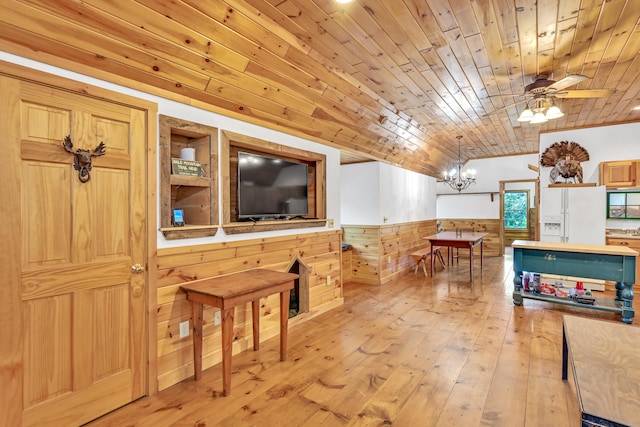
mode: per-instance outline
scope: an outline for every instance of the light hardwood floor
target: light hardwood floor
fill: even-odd
[[[514,307],[511,296],[513,272],[510,257],[485,257],[484,272],[481,277],[478,262],[475,284],[468,283],[468,262],[462,256],[458,265],[435,274],[435,280],[410,272],[389,286],[373,286],[350,282],[344,286],[345,305],[290,329],[287,361],[279,362],[279,342],[277,337],[264,342],[259,352],[247,351],[233,357],[232,391],[229,397],[221,397],[220,365],[205,370],[200,381],[186,380],[150,398],[144,398],[90,424],[94,427],[109,426],[361,426],[575,426],[580,425],[576,395],[572,379],[561,381],[561,315],[567,313],[619,321],[619,316],[585,309],[575,309],[528,300],[520,307]]]

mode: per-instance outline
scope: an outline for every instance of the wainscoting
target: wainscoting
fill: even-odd
[[[353,280],[358,282],[379,285],[388,284],[395,278],[414,267],[414,262],[410,253],[420,248],[427,248],[430,244],[423,238],[436,232],[436,220],[428,220],[401,224],[373,226],[343,225],[343,241],[352,245],[352,270]]]
[[[352,274],[353,280],[363,283],[379,285],[388,284],[394,279],[415,267],[415,263],[410,254],[415,251],[423,248],[426,252],[429,244],[423,237],[435,234],[437,228],[450,231],[460,228],[489,233],[484,240],[484,256],[501,256],[500,239],[500,219],[443,219],[441,220],[429,220],[398,224],[374,226],[356,225],[343,225],[343,241],[352,245]],[[477,256],[481,248],[476,246]]]
[[[306,267],[308,286],[308,312],[299,314],[289,320],[290,326],[306,321],[343,303],[341,271],[341,236],[339,231],[332,231],[204,245],[165,249],[160,249],[158,255],[157,351],[158,359],[158,388],[162,390],[193,375],[193,360],[192,335],[179,339],[179,324],[189,320],[191,330],[191,305],[186,301],[184,293],[178,289],[181,284],[194,280],[228,274],[255,268],[266,268],[286,272],[298,258]],[[203,370],[221,361],[221,334],[220,325],[214,325],[214,308],[206,307],[204,314],[203,341]],[[235,309],[233,354],[252,348],[251,304]],[[264,341],[279,334],[279,299],[277,294],[261,300],[260,315],[260,340]]]
[[[438,219],[439,228],[441,231],[455,231],[458,227],[466,231],[472,230],[475,232],[489,233],[483,240],[484,244],[484,256],[502,256],[502,249],[500,245],[500,219]],[[476,246],[474,253],[479,256],[480,248]]]

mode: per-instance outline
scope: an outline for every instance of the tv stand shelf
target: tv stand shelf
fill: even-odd
[[[226,234],[237,234],[277,230],[320,227],[324,227],[326,224],[326,219],[320,219],[310,220],[299,219],[295,220],[279,220],[259,221],[253,222],[249,221],[245,222],[238,222],[223,224],[222,227]]]

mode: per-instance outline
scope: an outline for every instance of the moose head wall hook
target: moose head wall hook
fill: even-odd
[[[101,156],[105,154],[106,150],[106,146],[103,141],[95,148],[93,152],[83,149],[77,149],[74,153],[73,148],[73,144],[69,135],[64,138],[63,147],[69,153],[74,155],[74,167],[78,172],[79,180],[84,183],[90,180],[90,172],[92,168],[92,156]]]

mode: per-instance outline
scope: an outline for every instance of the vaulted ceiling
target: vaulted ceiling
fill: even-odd
[[[435,177],[458,157],[457,135],[461,135],[463,159],[501,156],[537,152],[539,132],[640,120],[640,112],[630,109],[640,103],[640,0],[357,0],[343,5],[331,0],[26,0],[20,1],[0,0],[0,50],[172,98],[340,148],[343,161],[379,160]],[[538,74],[547,74],[554,81],[576,73],[589,78],[567,89],[616,89],[613,95],[601,98],[555,98],[565,116],[540,125],[516,121],[529,99],[521,95]]]

